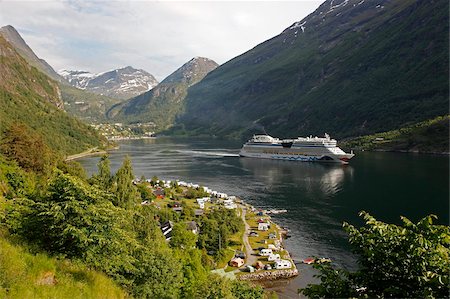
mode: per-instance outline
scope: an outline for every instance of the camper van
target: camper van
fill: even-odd
[[[261,255],[259,256],[268,256],[272,254],[273,254],[272,249],[263,248],[264,249],[261,249],[259,254]]]
[[[288,269],[292,267],[291,262],[288,260],[276,260],[274,265],[274,269]]]

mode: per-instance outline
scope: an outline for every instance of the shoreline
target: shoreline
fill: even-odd
[[[67,156],[64,160],[65,161],[70,161],[82,158],[84,157],[102,155],[107,154],[107,151],[105,150],[99,150],[96,148],[92,148],[80,153]]]

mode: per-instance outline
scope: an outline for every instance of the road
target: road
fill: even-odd
[[[247,222],[246,223],[245,217],[247,209],[247,207],[240,205],[242,211],[241,216],[242,219],[245,225],[245,231],[243,237],[243,241],[245,248],[246,257],[247,257],[246,261],[244,265],[253,265],[255,264],[257,260],[257,256],[253,254],[253,251],[248,239],[248,236],[251,230],[251,228]]]

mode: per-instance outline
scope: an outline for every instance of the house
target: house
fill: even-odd
[[[194,211],[194,215],[198,217],[202,216],[204,213],[205,212],[201,209],[195,209]]]
[[[198,234],[199,232],[199,228],[196,222],[194,221],[189,221],[185,224],[187,224],[187,230],[188,230],[194,233],[194,234]]]
[[[153,192],[154,195],[158,197],[163,197],[165,196],[165,192],[163,188],[159,187],[157,187]]]
[[[183,208],[181,207],[174,207],[171,209],[175,212],[181,213],[183,210]]]
[[[170,221],[166,221],[168,222],[163,223],[160,227],[163,234],[167,242],[168,241],[171,239],[172,235],[173,223]]]
[[[244,265],[244,260],[238,257],[235,257],[230,260],[229,265],[233,267],[240,267]]]
[[[273,253],[268,256],[268,261],[273,261],[280,260],[280,255],[278,254],[273,254]]]
[[[261,255],[259,256],[270,256],[268,255],[273,254],[272,249],[264,248],[262,249],[261,249],[259,254]]]
[[[279,259],[281,260],[276,260],[274,264],[274,269],[290,269],[292,266],[290,261],[288,260],[283,260]]]
[[[268,248],[274,250],[272,251],[276,251],[280,250],[278,246],[277,248],[277,246],[273,244],[269,244],[268,247]]]
[[[258,230],[261,231],[265,231],[269,230],[270,226],[270,224],[266,222],[262,223],[258,223]]]
[[[236,251],[235,256],[236,257],[243,259],[247,258],[246,257],[246,254],[244,252],[240,251]]]

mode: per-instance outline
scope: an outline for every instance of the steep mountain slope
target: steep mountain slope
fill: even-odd
[[[0,138],[4,131],[14,123],[22,123],[42,136],[47,144],[52,149],[63,154],[70,154],[80,152],[88,148],[101,146],[100,138],[93,129],[68,116],[65,112],[57,108],[54,103],[59,102],[59,90],[56,83],[34,67],[29,65],[13,46],[0,35]]]
[[[188,88],[201,80],[205,75],[218,66],[218,64],[207,58],[195,57],[164,79],[161,83],[151,90],[126,102],[117,105],[111,108],[108,112],[108,117],[117,120],[128,122],[153,122],[156,126],[156,130],[161,130],[166,129],[172,125],[177,115],[182,112],[183,103]]]
[[[53,68],[44,60],[39,58],[26,43],[14,27],[8,25],[0,28],[0,36],[3,36],[28,63],[58,82],[61,98],[58,103],[54,102],[62,109],[64,101],[64,109],[70,114],[86,121],[91,122],[100,122],[105,121],[105,113],[111,106],[120,102],[121,100],[111,98],[78,89],[69,85],[69,84],[65,79],[55,72]]]
[[[113,98],[122,99],[128,99],[141,94],[151,89],[159,83],[150,73],[140,69],[135,69],[128,65],[127,67],[98,74],[93,74],[86,71],[73,71],[63,70],[58,73],[63,77],[73,86],[77,88],[90,91],[94,93],[108,96]]]
[[[52,67],[44,60],[39,58],[26,43],[14,27],[8,25],[0,28],[0,33],[16,50],[29,64],[35,67],[39,70],[53,79],[60,82],[65,81],[60,75],[56,73]]]
[[[281,137],[328,133],[339,138],[386,131],[448,113],[448,14],[449,4],[446,0],[426,1],[405,0],[401,1],[327,0],[314,12],[301,21],[294,24],[280,34],[212,71],[199,83],[189,89],[185,102],[187,111],[179,118],[175,131],[185,131],[195,134],[226,135],[246,138],[264,125],[267,132]]]

